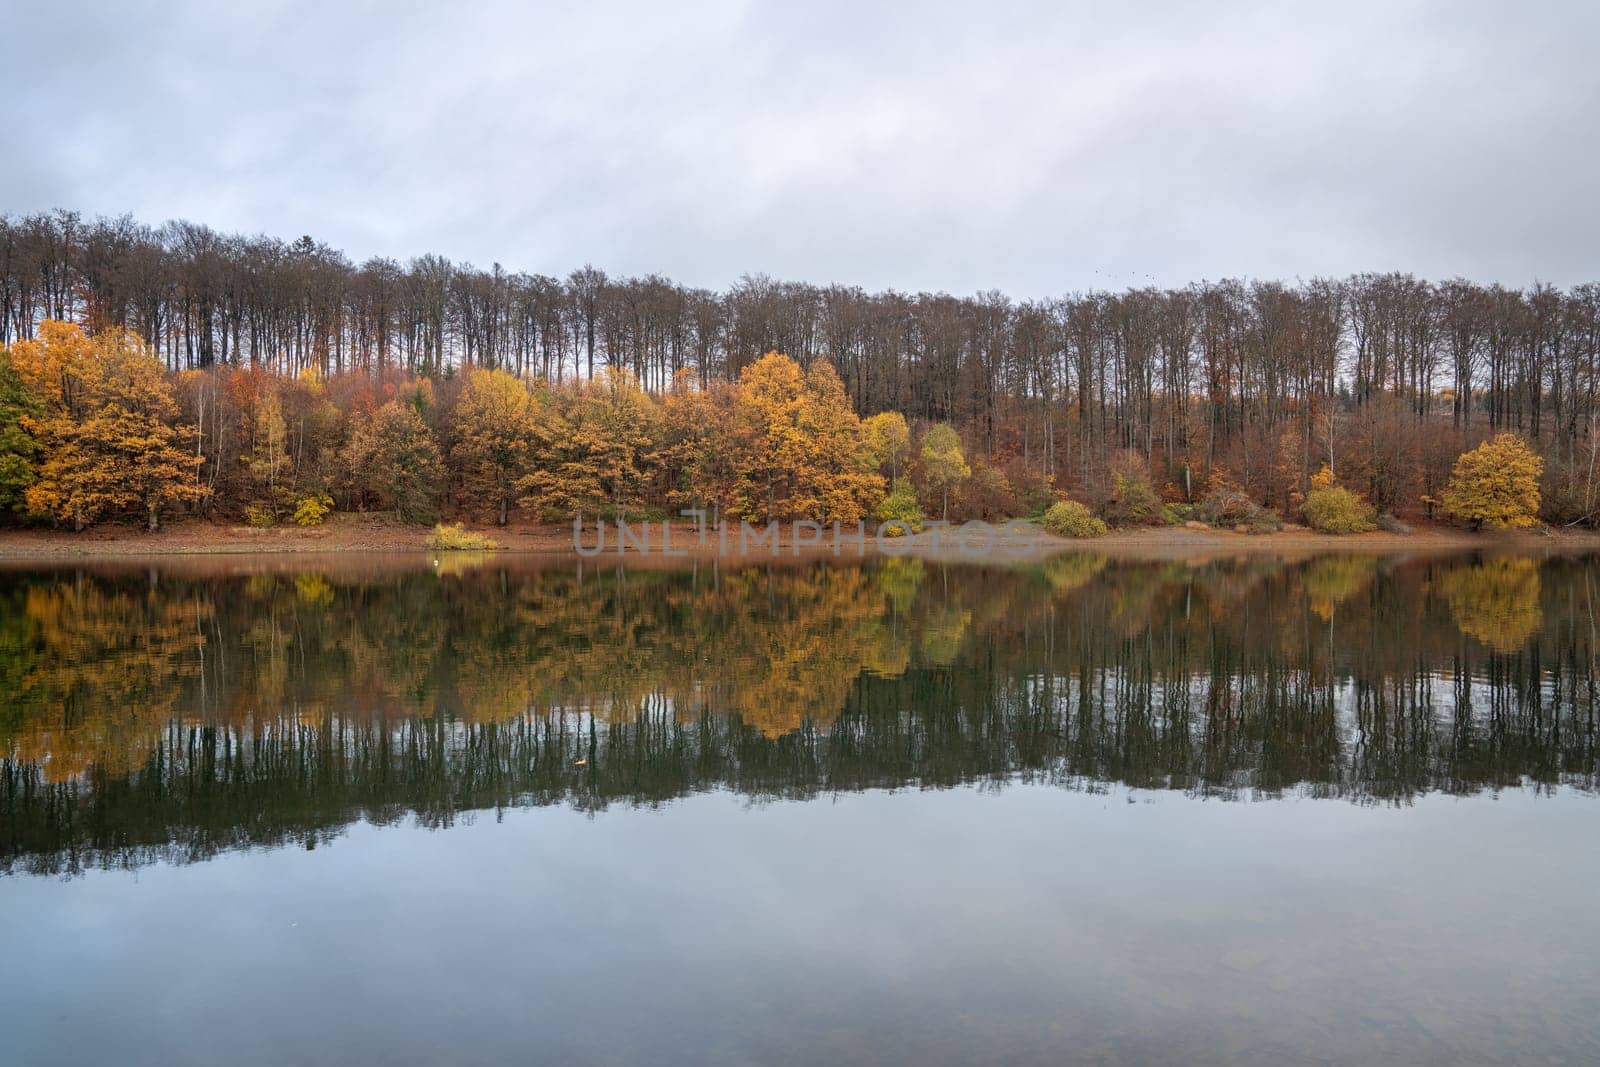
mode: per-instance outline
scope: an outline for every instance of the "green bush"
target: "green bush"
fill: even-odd
[[[1377,529],[1376,515],[1372,506],[1356,494],[1341,486],[1329,486],[1312,489],[1307,495],[1302,508],[1309,526],[1318,532],[1332,534],[1343,534],[1369,532]]]
[[[331,496],[325,493],[305,496],[298,501],[293,514],[294,521],[301,526],[321,525],[333,508],[333,501]]]
[[[1058,501],[1046,511],[1041,521],[1046,529],[1057,535],[1078,538],[1101,536],[1109,532],[1106,523],[1094,515],[1083,505],[1074,501]]]
[[[877,506],[875,513],[881,523],[903,523],[905,528],[897,525],[888,527],[884,532],[888,536],[898,536],[903,534],[908,527],[911,532],[920,531],[923,517],[914,488],[909,478],[900,477],[895,479],[891,490]]]
[[[246,506],[244,513],[246,523],[253,527],[269,527],[276,524],[276,516],[271,508],[263,504],[251,504]]]
[[[1021,467],[1014,469],[1009,478],[1017,498],[1018,514],[1031,518],[1039,518],[1055,500],[1054,490],[1049,481],[1036,472]]]
[[[437,551],[480,551],[498,548],[497,543],[485,535],[466,530],[462,524],[437,524],[430,533],[426,542],[429,549]]]
[[[1112,470],[1110,493],[1099,509],[1101,517],[1114,526],[1146,525],[1160,522],[1162,517],[1162,504],[1142,461],[1134,454],[1117,463]]]

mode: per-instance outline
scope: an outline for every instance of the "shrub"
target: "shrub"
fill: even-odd
[[[1165,505],[1161,508],[1160,519],[1163,524],[1169,526],[1182,526],[1188,522],[1194,511],[1193,505],[1178,503]]]
[[[875,514],[881,523],[902,523],[913,532],[920,530],[923,517],[914,487],[909,479],[903,476],[895,479],[891,490],[877,506]],[[906,531],[898,525],[890,527],[884,531],[887,536],[900,536]]]
[[[1056,499],[1053,487],[1050,482],[1043,474],[1020,463],[1012,463],[1007,471],[1007,478],[1011,486],[1016,504],[1015,515],[1039,518]]]
[[[246,506],[244,513],[246,523],[253,527],[270,527],[276,523],[276,516],[271,508],[263,504],[251,504]]]
[[[1319,533],[1342,534],[1369,532],[1377,528],[1375,512],[1371,505],[1350,490],[1336,485],[1312,488],[1304,500],[1303,509],[1308,524]]]
[[[1100,514],[1109,524],[1121,526],[1150,524],[1161,520],[1161,501],[1153,486],[1142,460],[1135,452],[1121,460],[1112,467],[1110,496],[1101,504]]]
[[[1282,528],[1282,519],[1275,510],[1262,508],[1254,518],[1242,524],[1236,524],[1235,530],[1253,534],[1259,534],[1276,532]]]
[[[1277,526],[1276,515],[1257,504],[1241,489],[1235,486],[1224,484],[1211,489],[1201,500],[1196,510],[1199,519],[1213,526],[1264,525]]]
[[[1041,521],[1046,529],[1057,535],[1078,538],[1101,536],[1109,531],[1104,521],[1095,516],[1082,504],[1069,500],[1056,502],[1045,513]]]
[[[497,543],[485,535],[466,530],[462,524],[437,524],[427,538],[427,548],[437,551],[479,551],[497,548]]]
[[[331,496],[325,493],[319,493],[301,498],[297,503],[293,516],[294,521],[301,526],[321,525],[333,508],[333,501]]]

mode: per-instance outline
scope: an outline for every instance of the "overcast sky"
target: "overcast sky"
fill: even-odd
[[[202,4],[113,2],[97,5],[28,4],[6,16],[0,213],[67,207],[89,215],[131,213],[147,223],[185,217],[224,230],[315,237],[360,258],[437,252],[477,264],[561,274],[588,261],[615,274],[660,273],[685,283],[722,288],[748,271],[801,280],[962,293],[997,287],[1019,297],[1230,276],[1291,278],[1377,269],[1520,283],[1600,279],[1600,3],[1242,4],[1223,17],[1198,4],[967,3],[897,7],[869,2],[572,4],[541,12],[524,3]]]

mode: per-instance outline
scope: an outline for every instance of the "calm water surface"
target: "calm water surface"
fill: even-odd
[[[605,567],[502,557],[255,565],[231,561],[0,572],[0,1038],[5,1062],[1043,1062],[1600,1063],[1600,736],[1597,732],[1600,560],[1481,556],[1143,563],[1075,554],[1040,565],[976,567],[888,559],[862,565]]]

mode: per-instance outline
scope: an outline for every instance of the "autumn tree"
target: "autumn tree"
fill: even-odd
[[[886,472],[891,481],[897,478],[910,452],[910,431],[905,418],[901,413],[887,410],[862,420],[862,430],[867,450],[876,469],[881,473]]]
[[[737,512],[758,433],[754,422],[741,409],[738,386],[716,379],[703,386],[695,385],[696,371],[686,370],[677,375],[673,387],[662,400],[658,435],[650,464],[659,486],[656,496],[675,513],[690,509],[705,510],[707,521],[719,522],[724,514]]]
[[[890,492],[880,501],[873,514],[886,527],[885,532],[889,537],[918,532],[921,528],[923,516],[914,488],[908,478],[900,477],[893,482]]]
[[[874,459],[863,438],[861,423],[851,407],[840,379],[830,362],[815,361],[805,374],[797,425],[806,464],[797,474],[796,496],[791,505],[800,516],[828,522],[855,523],[884,495],[884,478],[875,471]]]
[[[740,459],[740,483],[733,510],[743,519],[775,518],[786,513],[793,480],[804,462],[803,447],[799,437],[797,412],[803,387],[803,375],[796,361],[776,352],[769,352],[742,370],[736,395],[736,413],[748,445]]]
[[[275,520],[282,505],[290,502],[290,488],[288,481],[292,466],[288,446],[288,433],[277,383],[269,378],[261,382],[261,389],[254,395],[250,420],[248,449],[242,458],[251,481],[256,502],[253,506]]]
[[[1540,506],[1540,478],[1544,461],[1516,434],[1504,433],[1459,457],[1443,494],[1443,502],[1448,511],[1478,529],[1485,525],[1500,528],[1528,527],[1535,524]]]
[[[348,420],[332,393],[328,380],[314,368],[307,368],[280,386],[283,414],[288,431],[288,451],[292,458],[297,505],[310,500],[323,500],[339,479],[340,452],[348,427]]]
[[[88,338],[77,325],[53,321],[43,324],[37,340],[18,342],[12,354],[20,379],[41,402],[40,412],[21,421],[40,441],[45,456],[37,481],[25,491],[29,511],[71,523],[76,530],[106,515],[137,514],[155,531],[163,508],[200,499],[205,493],[193,477],[200,460],[179,443],[193,428],[175,428],[179,408],[160,364],[133,334],[110,329]]]
[[[518,495],[517,484],[531,470],[536,452],[551,443],[544,433],[549,427],[549,420],[543,417],[540,403],[524,383],[505,371],[475,369],[467,375],[467,384],[455,408],[455,439],[449,456],[462,481],[462,494],[467,506],[493,514],[498,525],[506,525],[511,504]]]
[[[716,466],[719,459],[725,463],[733,457],[717,447],[717,438],[726,430],[732,407],[718,402],[725,398],[697,385],[695,371],[684,369],[674,376],[672,387],[661,399],[659,429],[650,463],[657,479],[656,496],[675,512],[688,509],[707,509],[723,495],[718,490]]]
[[[345,463],[358,498],[371,495],[381,508],[393,508],[404,522],[424,524],[437,520],[437,500],[443,477],[443,465],[438,447],[416,401],[398,399],[389,401],[359,422],[345,451]]]
[[[1152,484],[1143,458],[1136,450],[1124,453],[1111,464],[1109,493],[1099,508],[1100,516],[1113,526],[1129,526],[1159,522],[1161,514],[1161,501]]]
[[[742,428],[741,481],[735,507],[740,517],[751,519],[800,519],[857,522],[883,493],[883,479],[874,471],[857,416],[851,410],[840,380],[830,364],[819,361],[806,373],[790,357],[771,351],[743,370],[736,396],[736,419]]]
[[[929,492],[942,497],[943,518],[948,521],[950,492],[971,475],[971,470],[965,458],[960,435],[948,424],[941,423],[928,428],[921,442],[920,457],[925,485]]]
[[[561,417],[546,430],[552,445],[534,470],[516,484],[522,504],[546,517],[567,518],[586,514],[624,516],[643,507],[657,420],[657,405],[628,370],[612,369],[563,394]]]
[[[0,348],[0,510],[20,510],[24,507],[26,490],[37,478],[36,463],[39,445],[27,425],[37,425],[43,409],[26,387],[13,366],[8,352]]]

